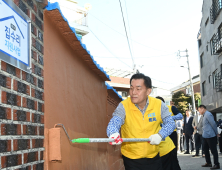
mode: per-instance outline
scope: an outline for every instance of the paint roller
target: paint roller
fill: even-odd
[[[112,142],[116,141],[114,139],[104,138],[81,138],[73,139],[71,140],[63,124],[57,124],[54,126],[53,130],[54,128],[56,129],[57,129],[59,128],[55,128],[56,126],[62,126],[68,138],[71,143],[91,143],[106,142]],[[148,138],[122,138],[123,140],[123,142],[150,142],[150,139]]]
[[[71,140],[63,124],[59,123],[57,124],[55,124],[54,128],[49,129],[49,161],[54,162],[62,161],[61,160],[61,148],[60,141],[61,135],[60,128],[55,128],[58,127],[62,127],[65,132],[65,133],[68,138],[70,143],[91,143],[108,142],[112,142],[116,141],[114,139],[104,138],[81,138],[73,139]],[[122,138],[123,142],[150,142],[150,139],[148,138]]]

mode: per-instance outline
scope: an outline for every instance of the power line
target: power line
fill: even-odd
[[[108,50],[110,49],[106,47],[104,43],[102,43],[102,42],[93,32],[89,27],[89,29],[90,31],[102,45],[107,49],[110,53],[111,54],[120,61],[124,64],[131,68],[132,69],[129,65],[119,59],[119,57],[118,57],[110,50]]]
[[[126,13],[128,24],[129,29],[129,33],[130,37],[129,38],[131,39],[131,47],[133,56],[134,56],[133,47],[132,39],[130,38],[132,37],[131,34],[130,26],[129,21],[129,17],[127,7],[126,0],[124,0],[125,3]]]
[[[129,49],[130,53],[133,63],[133,69],[135,72],[135,64],[134,59],[132,54],[130,45],[128,36],[125,23],[124,17],[122,9],[121,0],[119,0],[121,11],[124,25],[126,35]]]
[[[114,29],[99,19],[93,15],[91,14],[93,13],[89,12],[90,15],[99,21],[103,24],[117,33],[125,37],[127,37],[125,35]],[[166,51],[165,51],[153,48],[154,47],[150,47],[137,41],[132,39],[133,38],[129,38],[136,43],[148,48],[158,51],[163,52],[168,52]]]
[[[155,79],[154,79],[150,77],[152,81],[153,80],[163,83],[168,84],[174,84],[176,83],[171,83],[162,81]]]
[[[135,58],[139,59],[142,58],[140,59],[154,58],[161,57],[170,56],[176,53],[172,53],[170,54],[162,55],[158,56],[154,56],[142,57],[137,57]],[[95,56],[93,57],[102,58],[116,58],[114,57],[107,57],[99,56]],[[130,59],[132,58],[124,57],[120,57],[118,58],[125,59]]]
[[[162,90],[171,91],[169,89],[165,89],[160,87],[154,86],[154,87]]]

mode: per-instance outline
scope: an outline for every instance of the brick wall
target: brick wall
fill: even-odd
[[[32,35],[32,73],[30,74],[23,71],[13,66],[1,61],[0,68],[0,132],[0,169],[4,169],[11,167],[10,169],[23,170],[43,170],[44,164],[43,155],[44,147],[43,149],[44,135],[44,98],[43,57],[44,53],[43,40],[43,11],[41,7],[39,7],[35,0],[14,0],[14,2],[32,21],[31,29]]]
[[[197,85],[196,83],[193,87],[194,91],[194,93],[200,93],[200,83],[199,83]]]

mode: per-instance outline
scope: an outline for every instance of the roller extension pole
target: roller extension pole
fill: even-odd
[[[115,142],[115,140],[114,139],[104,138],[79,138],[77,139],[72,139],[72,141],[71,139],[72,143],[89,143],[104,142]],[[135,138],[137,139],[133,138],[122,138],[123,142],[150,142],[150,139],[148,138]]]

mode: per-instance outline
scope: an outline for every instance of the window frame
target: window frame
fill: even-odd
[[[204,54],[203,52],[200,56],[200,66],[202,69],[204,65],[203,58]]]
[[[212,73],[213,87],[214,88],[216,88],[216,81],[217,69]]]
[[[205,80],[202,84],[202,95],[205,96],[206,94],[206,82]]]

